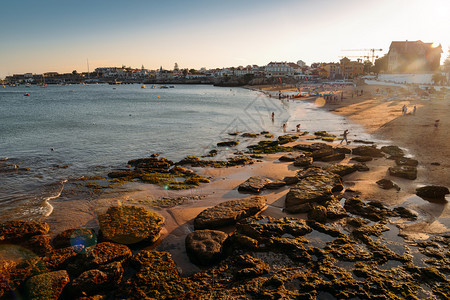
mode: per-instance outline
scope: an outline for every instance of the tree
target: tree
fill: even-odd
[[[191,74],[195,74],[198,72],[194,69],[190,69],[189,72]]]
[[[387,71],[388,67],[388,58],[387,54],[382,57],[375,60],[375,64],[372,69],[372,72],[377,73],[379,73]]]
[[[72,73],[73,75],[77,75],[78,74],[77,70],[73,70]]]
[[[183,71],[182,71],[184,76],[186,76],[188,73],[190,71],[186,68],[187,69],[183,69]]]
[[[364,65],[363,69],[365,74],[370,73],[373,67],[373,65],[371,61],[367,60],[365,62],[364,60]]]

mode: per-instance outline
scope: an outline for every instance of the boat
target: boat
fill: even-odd
[[[147,86],[143,84],[142,83],[141,88],[145,89],[146,87]]]
[[[168,87],[170,88],[174,88],[176,87],[172,85],[170,86]]]
[[[30,94],[29,93],[25,93],[24,96],[30,96]]]
[[[159,87],[162,89],[167,89],[170,87],[163,85]]]

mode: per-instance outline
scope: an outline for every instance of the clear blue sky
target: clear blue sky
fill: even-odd
[[[0,78],[14,73],[55,71],[59,72],[86,71],[88,57],[91,69],[102,66],[119,66],[123,64],[134,67],[144,66],[151,69],[162,67],[171,69],[176,61],[181,68],[188,68],[235,66],[253,64],[264,65],[271,61],[296,61],[300,59],[308,63],[324,61],[337,61],[341,55],[356,55],[360,53],[340,51],[344,49],[381,48],[386,52],[392,40],[421,40],[425,42],[437,42],[442,44],[445,58],[450,41],[450,0],[379,0],[375,1],[357,0],[279,0],[275,1],[261,0],[220,1],[210,0],[173,1],[129,0],[125,1],[103,0],[88,1],[84,0],[30,0],[14,1],[0,0]]]

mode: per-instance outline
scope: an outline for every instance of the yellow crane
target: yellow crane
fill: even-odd
[[[379,51],[383,51],[383,49],[380,49],[372,48],[370,49],[351,49],[341,50],[344,51],[367,51],[371,54],[369,54],[370,58],[371,56],[372,64],[374,63],[374,59],[379,57],[375,55],[375,52]]]

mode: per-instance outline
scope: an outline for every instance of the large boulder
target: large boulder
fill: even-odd
[[[47,223],[45,223],[34,221],[8,221],[0,224],[0,243],[8,243],[23,242],[24,240],[36,235],[43,235],[48,233],[49,227]]]
[[[270,182],[268,179],[260,176],[253,176],[249,178],[246,181],[239,185],[238,190],[242,192],[260,193],[266,185],[266,184]]]
[[[26,293],[29,299],[59,299],[62,292],[64,288],[70,280],[67,271],[61,270],[62,271],[57,271],[38,275],[34,276],[27,280],[26,285]]]
[[[417,177],[417,169],[416,167],[408,166],[393,166],[388,169],[391,176],[393,176],[407,179],[411,180],[415,180]]]
[[[404,151],[397,146],[383,146],[382,148],[381,146],[381,151],[392,156],[397,157],[401,157],[405,155]]]
[[[227,234],[221,231],[211,230],[197,230],[192,232],[186,237],[185,244],[187,253],[191,261],[197,264],[202,265],[209,265],[218,261],[222,258],[223,249],[223,245],[228,236]]]
[[[416,193],[419,197],[432,199],[443,200],[445,199],[445,195],[449,194],[450,192],[448,188],[443,186],[425,186],[416,189]]]
[[[195,229],[212,229],[235,224],[238,221],[242,219],[256,214],[266,207],[266,198],[262,196],[254,196],[248,198],[232,200],[221,203],[213,207],[204,210],[195,218],[194,223]]]
[[[312,155],[313,158],[316,162],[316,160],[320,160],[322,158],[330,156],[334,154],[334,152],[333,148],[325,148],[313,152]],[[338,153],[345,157],[345,154]]]
[[[292,213],[307,212],[309,207],[312,203],[323,202],[331,200],[334,192],[342,191],[343,187],[340,176],[333,174],[328,175],[323,175],[306,177],[302,179],[290,190],[286,196],[285,205],[285,211]]]
[[[353,149],[352,150],[352,154],[355,155],[361,156],[380,157],[384,157],[384,155],[382,151],[374,146],[360,146]]]
[[[105,214],[99,214],[98,219],[102,238],[108,241],[112,241],[116,243],[125,244],[133,244],[141,242],[152,243],[158,239],[160,235],[161,227],[160,225],[164,222],[164,218],[158,214],[147,210],[143,208],[134,206],[119,206],[117,207],[110,207]]]

